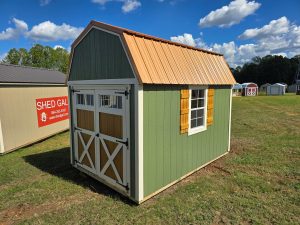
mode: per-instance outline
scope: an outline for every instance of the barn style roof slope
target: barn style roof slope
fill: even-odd
[[[82,33],[74,42],[72,45],[72,55],[74,50],[74,49],[86,34],[94,27],[118,34],[123,42],[126,51],[140,83],[145,84],[189,84],[193,85],[206,84],[210,84],[231,85],[236,83],[234,78],[224,58],[221,54],[190,46],[166,40],[134,31],[102,23],[92,20]]]
[[[0,64],[0,83],[29,83],[50,84],[65,84],[66,76],[66,75],[59,71],[46,69],[38,68],[23,66],[8,64]]]

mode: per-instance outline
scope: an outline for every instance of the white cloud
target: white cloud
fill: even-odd
[[[74,39],[82,32],[83,28],[79,27],[80,28],[74,27],[64,23],[61,25],[57,25],[50,21],[46,21],[39,24],[32,27],[32,28],[27,34],[28,37],[34,40],[47,41],[67,40],[71,40]]]
[[[11,20],[15,27],[14,28],[10,27],[0,33],[0,40],[10,40],[17,39],[21,36],[37,41],[48,41],[69,40],[73,40],[82,32],[83,28],[81,27],[74,27],[64,23],[61,25],[57,25],[50,21],[46,21],[34,26],[30,31],[26,22],[15,18]]]
[[[45,6],[49,4],[51,4],[49,3],[53,0],[40,0],[40,6]]]
[[[100,4],[102,6],[109,2],[120,2],[122,3],[122,7],[121,7],[123,12],[126,13],[133,11],[140,7],[142,5],[140,1],[138,0],[92,0],[92,3]]]
[[[15,27],[13,28],[10,27],[5,30],[1,32],[0,33],[0,40],[9,40],[16,39],[21,35],[27,32],[28,30],[28,26],[24,21],[13,18],[11,22],[13,23]]]
[[[286,33],[289,31],[290,23],[286,17],[282,17],[276,20],[273,20],[268,24],[264,26],[261,28],[247,29],[244,33],[239,36],[239,38],[244,39],[258,38],[262,38],[267,37],[271,35],[277,35]]]
[[[182,34],[184,35],[175,36],[171,37],[171,41],[177,42],[180,43],[189,45],[194,47],[196,46],[196,42],[192,35],[187,33]]]
[[[140,2],[136,0],[126,0],[123,5],[122,7],[122,11],[125,13],[127,13],[135,10],[139,7],[141,6],[141,2]]]
[[[200,19],[199,24],[200,27],[209,27],[214,26],[225,27],[229,27],[235,24],[238,24],[244,18],[254,13],[261,5],[261,4],[254,1],[240,0],[235,0],[231,2],[230,1],[229,5],[223,6],[223,7],[216,10],[212,11],[207,15],[204,17]]]
[[[60,45],[56,45],[52,48],[54,49],[55,49],[55,50],[59,48],[64,49],[66,49],[62,46]]]
[[[222,44],[218,43],[206,44],[202,37],[198,38],[195,38],[190,34],[185,33],[176,37],[171,37],[171,40],[174,41],[202,48],[209,50],[218,52],[223,54],[229,64],[234,67],[238,65],[241,65],[251,60],[253,57],[258,56],[262,57],[266,55],[280,55],[290,57],[300,54],[300,27],[295,24],[291,24],[289,20],[285,16],[276,20],[272,20],[269,24],[262,27],[263,28],[249,29],[250,30],[255,30],[255,35],[251,34],[252,42],[253,43],[249,43],[238,45],[233,41],[227,42]],[[279,22],[282,26],[277,29]],[[249,37],[250,40],[249,31],[248,33]]]

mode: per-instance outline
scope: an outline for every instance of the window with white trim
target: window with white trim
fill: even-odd
[[[190,97],[189,118],[189,134],[192,134],[200,132],[204,130],[206,130],[207,102],[207,89],[205,88],[191,88],[190,91]]]
[[[100,98],[99,99],[100,103],[99,106],[105,108],[111,108],[118,109],[122,109],[122,96],[110,95],[99,95]]]
[[[93,107],[94,105],[94,94],[87,94],[83,93],[79,93],[77,94],[76,95],[76,104],[81,107]]]

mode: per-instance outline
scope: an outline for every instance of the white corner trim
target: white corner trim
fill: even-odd
[[[4,142],[2,130],[1,118],[0,121],[0,153],[4,153]]]
[[[67,82],[69,86],[70,85],[92,85],[103,84],[116,85],[133,84],[137,84],[137,80],[134,78],[129,78],[127,79],[110,79],[92,80],[87,80],[69,81]]]
[[[139,85],[135,85],[135,131],[136,129],[135,136],[135,146],[136,150],[135,159],[135,171],[136,191],[136,197],[137,201],[142,201],[144,197],[144,181],[143,160],[143,86]]]
[[[232,98],[233,86],[231,86],[230,97],[230,109],[229,120],[229,124],[228,128],[229,126],[229,131],[228,136],[229,134],[228,145],[228,152],[230,151],[231,135],[231,125],[232,109]]]

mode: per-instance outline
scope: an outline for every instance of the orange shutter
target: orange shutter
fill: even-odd
[[[213,124],[213,120],[214,104],[214,90],[213,88],[209,88],[208,90],[208,94],[207,109],[207,126],[211,125]]]
[[[189,111],[189,90],[187,89],[182,89],[180,95],[180,133],[183,134],[188,132],[189,123],[188,119]]]

